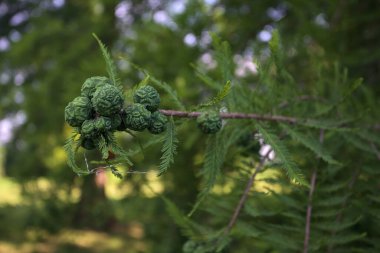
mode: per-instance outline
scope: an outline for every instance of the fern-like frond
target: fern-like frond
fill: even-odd
[[[67,155],[67,163],[70,168],[78,175],[84,175],[88,174],[88,171],[82,169],[76,164],[75,157],[76,150],[78,149],[78,144],[76,141],[77,136],[78,138],[78,133],[74,132],[65,142],[64,147],[64,149]]]
[[[335,232],[341,231],[353,226],[359,222],[361,218],[362,217],[358,217],[355,219],[344,221],[342,221],[338,223],[331,222],[329,221],[325,222],[319,221],[319,222],[315,224],[315,227],[323,231],[337,231]]]
[[[314,139],[307,135],[293,129],[290,126],[282,124],[281,127],[294,139],[312,151],[319,157],[325,161],[332,164],[340,164],[330,156],[328,152],[326,152],[325,148],[324,150],[320,142]]]
[[[161,162],[160,161],[158,176],[159,176],[166,172],[167,170],[174,161],[174,155],[176,154],[178,141],[174,122],[172,116],[168,122],[168,123],[163,145],[161,151],[162,151]]]
[[[324,193],[331,194],[334,192],[344,190],[348,185],[351,180],[351,179],[349,180],[337,181],[333,184],[325,185],[322,187],[318,189],[319,194],[320,193]]]
[[[349,192],[348,194],[337,196],[326,197],[323,199],[322,199],[315,203],[315,206],[318,207],[325,207],[340,206],[344,204],[347,200],[347,198],[351,195]]]
[[[229,45],[226,41],[222,41],[215,33],[211,33],[213,47],[214,49],[214,56],[218,64],[218,69],[223,79],[222,79],[224,83],[232,79],[233,75],[233,64],[231,54],[231,50]]]
[[[115,85],[116,86],[122,91],[122,87],[119,79],[118,78],[117,73],[116,66],[111,56],[106,47],[98,37],[97,35],[93,33],[93,37],[95,38],[98,43],[105,61],[106,65],[107,72],[114,86]]]
[[[351,98],[352,93],[354,93],[363,83],[363,78],[358,78],[353,82],[351,86],[348,87],[344,92],[343,96],[336,102],[328,106],[318,113],[317,116],[320,116],[325,115],[332,111],[347,100]],[[338,75],[337,73],[336,75]]]
[[[224,153],[222,149],[222,144],[220,140],[222,135],[219,133],[208,137],[206,147],[204,164],[200,174],[202,177],[202,189],[198,196],[197,202],[194,204],[193,208],[189,214],[190,216],[196,211],[200,204],[204,199],[213,187],[220,172],[220,168],[224,160]]]
[[[244,208],[244,212],[253,217],[268,217],[277,215],[282,211],[277,209],[276,210],[272,210],[263,208],[256,208],[248,203],[247,202]]]
[[[73,151],[74,151],[74,142],[77,135],[75,132],[73,135],[68,138],[65,142],[64,147],[64,149],[67,155],[67,162],[70,168],[71,167],[74,171],[78,169],[75,160],[75,155]]]
[[[242,236],[243,237],[251,237],[256,238],[262,235],[263,233],[264,232],[254,226],[251,225],[245,222],[239,222],[239,220],[236,224],[236,228],[234,232],[238,235]]]
[[[239,139],[248,129],[243,127],[237,128],[231,127],[227,129],[214,135],[209,136],[207,140],[205,153],[205,157],[203,167],[199,174],[202,178],[202,189],[198,195],[197,200],[189,214],[190,217],[197,209],[206,196],[207,196],[215,184],[228,151],[229,147]]]
[[[347,233],[343,234],[338,234],[332,237],[329,237],[328,242],[330,244],[337,245],[341,245],[345,244],[362,239],[366,236],[366,233]]]
[[[318,209],[313,211],[313,217],[316,218],[322,219],[323,218],[334,218],[338,216],[342,211],[341,209],[328,209],[324,210]]]
[[[363,131],[363,129],[362,129],[358,131],[357,130],[356,134],[366,141],[375,143],[379,145],[380,145],[380,135],[377,133],[373,133],[369,131]]]
[[[220,90],[221,84],[214,80],[208,75],[206,74],[204,70],[199,67],[192,64],[191,66],[193,67],[195,71],[195,75],[206,85],[210,88],[214,90]]]
[[[280,37],[279,33],[277,29],[275,29],[272,33],[272,37],[270,41],[269,42],[269,46],[271,54],[271,57],[274,61],[277,67],[279,67],[282,54],[282,52],[280,49]]]
[[[101,153],[102,155],[102,159],[107,159],[109,155],[109,149],[108,144],[104,136],[102,135],[101,135],[97,138],[96,138],[95,142],[98,149]]]
[[[272,229],[272,230],[268,228],[268,229],[269,230],[264,232],[264,236],[261,238],[272,245],[276,245],[277,248],[279,248],[283,249],[283,252],[298,252],[300,248],[299,243],[296,239],[295,241],[292,235],[292,233],[288,233],[282,232],[282,234],[280,230],[276,229],[279,232],[275,233],[271,232],[275,230]]]
[[[259,124],[255,124],[258,130],[262,135],[266,143],[270,145],[275,152],[277,157],[281,160],[282,164],[282,167],[285,169],[286,173],[290,179],[295,181],[303,185],[308,185],[303,175],[297,165],[292,159],[290,154],[287,148],[284,146],[282,141],[274,134],[267,130]]]
[[[341,133],[341,134],[344,138],[345,139],[356,148],[369,153],[373,154],[374,152],[373,148],[370,146],[368,141],[365,141],[359,137],[355,135],[347,133]]]
[[[201,104],[200,107],[205,107],[214,106],[218,104],[230,93],[231,89],[231,82],[229,81],[228,80],[221,90],[220,89],[216,96],[211,98],[208,102]]]
[[[326,118],[322,119],[309,119],[302,121],[298,122],[302,125],[312,128],[330,130],[338,132],[352,132],[356,130],[355,128],[346,127],[344,126],[348,124],[356,121],[358,119],[356,118],[348,118],[348,117],[344,119],[330,119]]]

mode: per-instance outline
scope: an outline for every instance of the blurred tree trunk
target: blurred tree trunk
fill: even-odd
[[[100,171],[97,175],[83,177],[83,181],[81,187],[81,196],[79,201],[77,204],[75,213],[73,219],[75,226],[88,227],[102,229],[109,227],[113,221],[112,209],[108,207],[108,202],[105,193],[105,180],[99,180],[100,178],[105,179],[105,171]],[[111,49],[114,41],[118,40],[118,32],[115,24],[116,22],[114,12],[118,1],[112,0],[102,1],[103,11],[101,15],[101,21],[98,23],[96,32],[100,39]],[[96,160],[100,157],[93,157],[89,160]],[[99,51],[99,58],[101,56]],[[92,44],[96,46],[96,43]]]
[[[105,211],[100,209],[103,204],[107,202],[104,185],[100,186],[96,184],[95,176],[87,176],[83,177],[83,181],[81,187],[81,196],[79,202],[77,203],[75,213],[73,219],[74,226],[85,227],[102,228],[106,225],[107,221],[105,219],[106,217],[99,215],[99,211]]]

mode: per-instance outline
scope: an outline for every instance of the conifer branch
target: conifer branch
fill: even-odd
[[[256,114],[248,113],[250,114],[233,112],[229,113],[222,113],[224,112],[220,113],[220,117],[226,119],[253,119],[265,121],[272,121],[288,123],[300,123],[301,119],[298,118],[279,115],[264,115]],[[184,111],[168,110],[160,110],[160,112],[167,116],[179,117],[186,118],[195,118],[202,114],[200,113],[202,112],[188,112]]]
[[[238,204],[235,209],[233,214],[224,232],[224,235],[228,235],[236,223],[239,215],[248,197],[249,192],[253,185],[255,179],[258,173],[263,169],[265,161],[268,159],[269,155],[272,151],[272,149],[269,149],[262,158],[259,164],[251,176],[241,197]]]
[[[317,169],[313,169],[315,170],[313,171],[310,183],[310,189],[309,193],[307,211],[306,218],[305,233],[304,246],[303,253],[307,253],[308,251],[309,242],[310,238],[310,227],[312,211],[312,199],[315,188],[317,173]]]
[[[243,113],[235,112],[227,113],[221,112],[220,117],[224,119],[254,119],[260,121],[265,121],[280,122],[290,124],[296,124],[305,125],[311,124],[311,126],[319,122],[312,119],[305,119],[294,117],[279,115],[260,114],[248,113]],[[202,112],[195,111],[193,112],[182,111],[172,110],[166,110],[162,109],[158,111],[167,116],[171,116],[181,118],[197,118]],[[380,123],[374,125],[370,127],[374,130],[380,130]],[[347,124],[342,123],[335,125],[335,127],[340,126],[344,126]],[[320,128],[325,128],[325,126],[321,124]]]
[[[310,237],[310,228],[312,212],[312,202],[313,194],[315,190],[315,187],[317,175],[317,169],[316,167],[313,171],[310,183],[310,189],[308,198],[308,202],[306,218],[305,233],[305,235],[303,253],[307,253],[308,252]],[[322,145],[324,137],[324,132],[322,129],[320,133],[319,141]]]

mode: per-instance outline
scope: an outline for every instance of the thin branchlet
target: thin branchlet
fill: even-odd
[[[312,205],[313,196],[315,189],[316,182],[317,176],[317,167],[313,170],[310,183],[309,195],[308,198],[308,203],[306,216],[305,229],[304,245],[303,249],[303,253],[308,253],[309,248],[310,234],[311,223],[312,211],[313,206]],[[324,132],[322,129],[320,132],[319,139],[319,141],[322,145],[324,138]],[[318,159],[320,159],[319,156]]]
[[[264,165],[270,154],[273,150],[269,149],[264,155],[261,159],[260,163],[258,165],[251,176],[240,199],[234,211],[226,228],[224,231],[224,235],[228,235],[236,223],[239,215],[248,197],[250,190],[252,187],[254,182],[257,175],[264,167]]]
[[[302,120],[298,118],[279,115],[264,115],[249,113],[240,113],[236,112],[226,113],[221,112],[220,117],[224,119],[253,119],[265,121],[271,121],[289,123],[295,124],[296,123],[301,123]],[[201,112],[188,112],[184,111],[166,110],[160,110],[161,113],[167,116],[179,117],[186,118],[196,118],[201,115]]]

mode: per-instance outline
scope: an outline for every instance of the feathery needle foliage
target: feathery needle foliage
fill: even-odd
[[[78,142],[76,139],[77,138],[79,134],[75,132],[65,141],[64,148],[64,149],[67,155],[67,162],[68,166],[72,168],[75,173],[79,176],[88,174],[88,171],[82,169],[77,166],[75,159],[75,155],[76,151],[79,147]]]
[[[188,215],[192,216],[202,202],[207,196],[210,192],[214,186],[220,173],[223,164],[226,158],[227,153],[230,147],[240,138],[246,134],[248,130],[246,127],[236,128],[232,125],[230,127],[226,127],[223,131],[214,135],[208,137],[206,144],[205,156],[202,169],[199,174],[201,177],[201,184],[202,188],[198,196],[197,200],[192,209]]]
[[[208,107],[217,105],[230,93],[231,89],[231,82],[229,81],[227,81],[225,85],[223,87],[217,94],[216,96],[211,98],[210,101],[207,102],[200,105],[199,107]]]
[[[309,185],[301,171],[297,165],[292,159],[290,153],[281,140],[274,134],[267,130],[259,124],[255,124],[258,130],[262,135],[266,143],[270,145],[273,149],[280,160],[282,164],[282,167],[285,169],[286,173],[290,179],[302,185],[308,186]]]
[[[332,164],[338,164],[340,163],[335,160],[334,160],[322,146],[318,141],[312,138],[308,135],[304,134],[299,131],[295,130],[295,129],[284,124],[281,124],[282,129],[284,129],[292,138],[301,143],[306,147],[312,151],[319,157],[325,161]]]
[[[114,85],[120,89],[121,91],[122,89],[122,85],[121,87],[120,81],[117,75],[116,65],[115,64],[111,56],[106,47],[98,37],[97,35],[93,33],[93,37],[95,38],[98,43],[100,48],[106,64],[106,68],[110,79],[111,79],[113,85]]]
[[[168,122],[165,136],[163,144],[161,151],[162,151],[161,162],[160,161],[158,176],[159,176],[166,172],[167,170],[174,161],[174,157],[177,152],[177,148],[178,140],[176,135],[177,135],[174,123],[173,118],[171,117]]]
[[[175,121],[175,116],[196,119],[210,108],[215,114],[215,118],[221,122],[218,132],[207,136],[202,167],[198,174],[200,178],[200,189],[191,210],[186,217],[170,199],[162,197],[170,215],[188,239],[183,251],[202,253],[228,251],[231,240],[252,239],[266,246],[257,251],[299,252],[303,248],[305,252],[331,252],[336,248],[342,252],[365,237],[371,238],[356,227],[367,221],[363,217],[371,216],[379,221],[376,204],[380,202],[376,192],[366,184],[369,179],[378,176],[379,172],[373,169],[374,159],[380,156],[377,147],[380,143],[380,138],[371,131],[363,131],[358,123],[358,119],[365,119],[367,113],[358,106],[360,112],[352,113],[356,102],[351,98],[362,90],[362,79],[350,80],[346,70],[342,71],[336,63],[332,70],[321,70],[315,75],[317,87],[312,86],[304,89],[310,94],[301,94],[297,88],[298,78],[288,70],[285,48],[276,29],[269,44],[270,54],[260,65],[258,74],[253,85],[233,76],[234,66],[229,45],[213,34],[213,56],[217,63],[216,69],[208,72],[193,64],[197,76],[215,95],[194,107],[201,110],[187,112],[176,91],[168,84],[159,80],[146,70],[131,62],[131,66],[145,75],[144,79],[127,92],[127,98],[131,99],[136,90],[150,84],[166,92],[172,105],[182,111],[168,110],[148,111],[141,107],[136,113],[138,119],[150,125],[149,113],[160,113],[165,122],[166,132],[128,151],[119,146],[112,131],[100,134],[95,140],[104,161],[117,178],[123,177],[116,167],[123,160],[128,165],[133,165],[129,158],[162,141],[161,156],[158,171],[160,177],[174,162],[179,141],[177,137],[176,124],[186,122],[182,120]],[[82,175],[92,173],[80,169],[75,163],[74,156],[81,143],[77,139],[77,132],[65,144],[69,164],[77,174]],[[361,149],[369,157],[370,164],[349,170],[350,159],[339,154],[342,148],[349,154]],[[94,35],[100,46],[112,83],[117,84],[115,65],[103,43]],[[262,152],[269,146],[267,157],[273,149],[276,159],[262,163],[262,168],[252,172],[257,161],[263,161]],[[367,214],[357,215],[354,209],[363,204],[357,200],[357,194],[369,202]],[[203,220],[200,226],[196,221],[198,217],[191,217],[197,210],[208,213],[212,218]],[[320,143],[314,133],[324,129],[324,144]],[[341,86],[339,93],[330,97],[324,95]],[[293,183],[309,186],[307,178],[311,175],[312,187],[298,187]],[[328,74],[332,76],[334,88],[329,86]],[[248,183],[242,196],[242,182],[246,183],[248,178]],[[358,188],[353,189],[357,181],[363,181]],[[269,119],[271,124],[266,125],[260,121]],[[276,167],[282,168],[285,173],[279,172]],[[279,138],[285,134],[292,138]],[[229,228],[216,230],[212,227]],[[171,117],[166,124],[166,115]],[[225,112],[220,116],[221,107]],[[117,156],[114,160],[109,154]],[[375,243],[372,248],[380,247]],[[303,152],[306,148],[312,152]],[[200,136],[193,135],[194,140]]]
[[[189,215],[190,216],[195,212],[201,203],[213,187],[220,172],[220,168],[224,160],[224,153],[222,149],[222,145],[220,141],[221,137],[221,133],[214,135],[208,137],[206,147],[204,164],[201,172],[203,184],[202,185],[202,189],[198,197],[197,201],[194,205]]]

